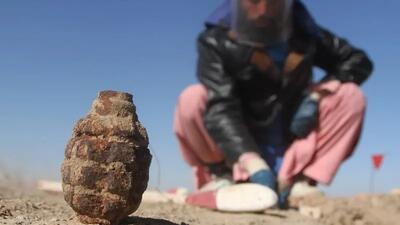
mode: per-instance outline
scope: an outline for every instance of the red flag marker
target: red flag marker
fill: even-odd
[[[382,164],[384,157],[384,155],[382,154],[374,154],[373,156],[372,154],[372,159],[374,167],[377,170],[379,170]]]
[[[382,165],[384,157],[384,154],[373,154],[371,158],[372,158],[373,166],[373,167],[371,171],[370,184],[370,192],[373,193],[374,193],[375,185],[374,176],[375,178],[375,171],[378,171]]]

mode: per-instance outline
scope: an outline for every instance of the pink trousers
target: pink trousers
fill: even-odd
[[[315,87],[329,89],[333,94],[326,96],[321,100],[319,108],[319,127],[310,133],[306,138],[295,140],[287,150],[285,154],[281,168],[278,175],[278,179],[290,181],[297,175],[302,174],[319,182],[325,184],[330,184],[342,162],[351,155],[357,144],[361,131],[366,104],[364,96],[358,86],[352,83],[329,82]],[[193,169],[195,182],[195,187],[199,188],[210,180],[210,175],[205,168],[205,164],[217,163],[224,160],[224,156],[221,150],[217,146],[206,130],[203,123],[203,114],[205,110],[207,99],[207,93],[205,87],[199,84],[195,84],[185,89],[179,97],[175,113],[174,124],[174,131],[178,139],[179,146],[184,159]],[[235,181],[245,180],[248,178],[248,174],[236,164],[233,168],[233,177]]]

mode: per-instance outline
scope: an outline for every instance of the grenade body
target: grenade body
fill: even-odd
[[[72,136],[65,149],[65,158],[61,168],[64,198],[77,214],[79,220],[84,223],[91,224],[95,223],[109,225],[119,224],[122,219],[137,210],[141,202],[142,195],[147,187],[151,157],[148,147],[148,137],[145,129],[138,120],[135,107],[130,94],[111,91],[104,91],[99,93],[88,115],[76,123]]]

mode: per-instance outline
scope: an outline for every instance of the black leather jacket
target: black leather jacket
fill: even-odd
[[[254,48],[237,43],[228,36],[228,29],[223,26],[210,26],[198,37],[198,61],[197,74],[198,78],[208,91],[208,100],[204,120],[206,129],[226,156],[228,162],[234,163],[242,153],[250,151],[258,151],[258,143],[262,142],[263,130],[269,127],[278,114],[283,117],[285,137],[288,145],[294,138],[288,128],[296,110],[312,80],[312,67],[316,66],[325,70],[327,75],[324,80],[332,79],[360,84],[366,80],[372,71],[372,63],[363,51],[352,46],[345,40],[316,25],[310,30],[310,24],[305,25],[301,22],[294,20],[294,31],[289,44],[289,54],[282,70],[277,68],[265,50]],[[307,11],[302,11],[303,16],[308,16]],[[307,21],[313,21],[309,17]],[[310,32],[313,28],[315,32]]]

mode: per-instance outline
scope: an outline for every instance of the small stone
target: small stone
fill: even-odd
[[[12,215],[11,210],[2,205],[0,205],[0,217],[4,218],[13,216],[13,213]]]
[[[73,130],[72,136],[65,149],[65,158],[61,169],[64,197],[67,202],[77,214],[80,221],[89,224],[96,223],[106,225],[118,224],[124,218],[137,210],[141,202],[143,193],[147,187],[151,157],[148,147],[148,137],[145,129],[138,120],[135,107],[132,100],[132,95],[113,91],[102,91],[98,95],[86,117],[78,121]]]
[[[299,209],[299,213],[304,216],[310,217],[314,219],[321,219],[322,217],[322,212],[321,208],[317,207],[304,206],[300,206]]]
[[[21,215],[18,216],[14,219],[21,221],[25,220],[25,217]]]

